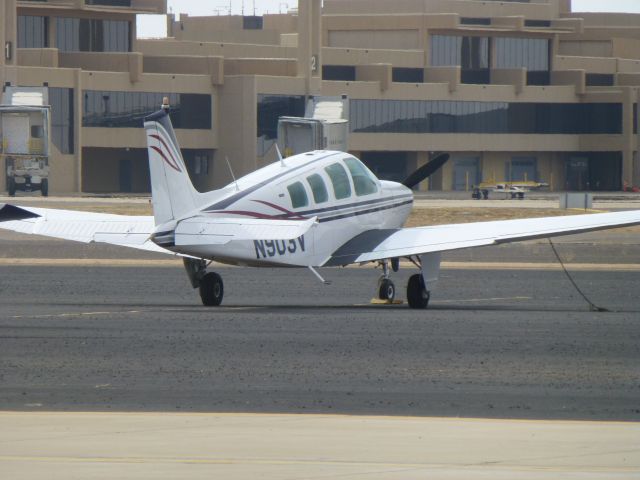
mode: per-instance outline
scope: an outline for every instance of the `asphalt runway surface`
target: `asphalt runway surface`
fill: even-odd
[[[428,311],[414,311],[405,306],[373,306],[369,304],[379,272],[368,267],[322,271],[333,284],[324,287],[306,270],[219,268],[225,282],[225,306],[215,309],[204,308],[180,267],[1,267],[0,273],[0,410],[268,412],[551,419],[640,420],[640,272],[575,271],[576,281],[595,303],[612,311],[592,313],[560,271],[474,270],[444,270]],[[394,277],[401,297],[410,271],[405,268]],[[603,258],[615,264],[617,248],[613,248]]]

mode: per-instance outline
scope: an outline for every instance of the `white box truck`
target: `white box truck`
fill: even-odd
[[[23,87],[6,87],[0,107],[0,157],[6,170],[6,188],[9,195],[13,197],[18,190],[28,192],[39,190],[43,196],[48,196],[49,166],[49,151],[50,109],[46,87],[39,88]]]

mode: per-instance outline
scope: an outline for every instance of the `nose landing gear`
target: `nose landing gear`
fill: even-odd
[[[389,260],[384,260],[380,262],[383,269],[383,273],[379,279],[378,284],[377,294],[378,299],[392,304],[395,298],[396,291],[395,286],[390,278],[389,265]],[[397,271],[395,267],[393,271]]]

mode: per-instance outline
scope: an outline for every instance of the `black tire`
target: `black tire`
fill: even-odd
[[[13,177],[9,177],[7,181],[7,187],[8,193],[11,197],[15,196],[16,190],[16,185],[15,180]]]
[[[430,298],[430,294],[426,289],[423,278],[421,274],[415,274],[410,277],[407,287],[407,298],[409,306],[414,309],[426,309],[428,306]]]
[[[48,195],[48,179],[42,179],[41,182],[41,192],[42,196],[47,197]]]
[[[390,301],[390,302],[394,300],[395,296],[395,286],[393,282],[389,279],[382,279],[379,286],[378,294],[378,298],[382,300]]]
[[[221,276],[213,272],[208,272],[200,281],[199,290],[202,303],[206,306],[219,306],[222,302],[224,291],[223,282]]]

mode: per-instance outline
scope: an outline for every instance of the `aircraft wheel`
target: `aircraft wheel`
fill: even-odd
[[[222,302],[224,291],[223,282],[221,276],[213,272],[208,272],[200,281],[199,290],[202,302],[206,306],[219,306]]]
[[[428,306],[430,298],[430,294],[426,289],[423,278],[421,274],[415,274],[410,277],[407,287],[407,298],[409,306],[414,309],[426,309]]]
[[[395,297],[395,284],[389,279],[385,278],[380,282],[378,294],[378,298],[382,300],[393,301]]]

